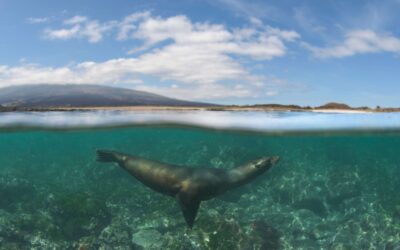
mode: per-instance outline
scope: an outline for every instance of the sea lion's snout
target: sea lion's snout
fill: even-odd
[[[279,156],[273,156],[271,157],[264,157],[260,159],[256,160],[255,164],[253,165],[258,169],[263,169],[269,167],[270,167],[278,162],[280,158]]]
[[[273,165],[279,162],[280,158],[279,156],[273,156],[268,158],[271,158],[269,160],[271,164],[272,165]]]

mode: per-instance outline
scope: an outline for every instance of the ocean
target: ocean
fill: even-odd
[[[0,249],[231,249],[400,249],[400,113],[338,114],[326,114],[302,112],[224,112],[220,111],[150,112],[110,112],[99,112],[0,113]],[[188,229],[179,207],[174,199],[151,190],[115,164],[95,162],[97,149],[107,149],[185,167],[230,169],[257,158],[267,156],[280,156],[280,162],[251,183],[208,201],[202,202],[193,229]]]

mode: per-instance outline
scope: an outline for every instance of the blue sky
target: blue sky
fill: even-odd
[[[177,98],[231,104],[276,103],[308,105],[318,105],[331,101],[343,102],[356,106],[400,106],[400,14],[400,0],[375,1],[273,1],[218,0],[210,1],[189,0],[181,1],[34,1],[0,0],[0,86],[45,83],[66,84],[101,84],[149,91]]]

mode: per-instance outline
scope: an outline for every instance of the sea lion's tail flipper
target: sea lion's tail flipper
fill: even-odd
[[[177,201],[180,206],[187,225],[190,228],[192,228],[200,205],[200,200],[196,199],[194,199],[186,194],[181,192],[176,195],[176,197]]]
[[[97,158],[95,159],[99,162],[117,162],[117,156],[115,152],[114,151],[106,150],[98,150],[96,151],[97,155]]]

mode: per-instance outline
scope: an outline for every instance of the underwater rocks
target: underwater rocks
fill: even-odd
[[[400,205],[396,205],[394,209],[394,213],[393,211],[394,217],[395,219],[400,220]]]
[[[312,197],[313,198],[306,198],[298,201],[293,204],[293,207],[297,209],[304,209],[308,210],[321,217],[325,217],[327,213],[327,209],[325,204],[324,203],[321,199]]]
[[[291,172],[282,177],[282,181],[271,187],[275,191],[272,194],[274,201],[287,205],[291,205],[295,209],[306,209],[321,217],[326,217],[330,211],[342,209],[342,206],[346,200],[360,196],[362,188],[359,176],[356,172],[342,172],[334,170],[318,173],[314,173],[311,178],[308,173],[300,171]]]
[[[284,249],[299,249],[299,245],[304,249],[314,249],[318,248],[329,249],[387,249],[396,242],[400,242],[400,224],[391,213],[381,207],[377,193],[363,187],[363,181],[356,171],[341,171],[327,169],[310,174],[301,170],[289,171],[282,178],[280,182],[267,183],[257,190],[259,197],[264,197],[264,203],[260,199],[258,202],[266,205],[267,209],[258,204],[257,208],[265,210],[264,218],[282,232],[282,244]]]
[[[0,249],[74,249],[75,244],[83,237],[88,236],[98,236],[103,228],[110,224],[111,217],[104,202],[84,193],[58,192],[54,194],[48,194],[47,187],[42,187],[38,188],[26,179],[1,175],[0,180]]]
[[[28,236],[28,232],[21,232],[20,229],[16,223],[15,224],[15,219],[12,214],[7,212],[3,210],[0,210],[0,249],[19,249],[23,243],[28,241],[27,236]]]
[[[111,222],[111,216],[104,202],[85,193],[63,193],[53,198],[49,198],[49,211],[56,224],[60,229],[62,234],[69,240],[76,240],[84,236],[101,233],[99,232]]]
[[[327,194],[326,201],[330,209],[335,210],[339,210],[343,208],[343,204],[347,201],[361,196],[363,188],[362,182],[358,171],[350,171],[333,169],[328,171],[326,180],[329,194]]]
[[[162,237],[161,233],[154,229],[144,229],[137,232],[132,235],[132,240],[133,244],[141,248],[142,249],[161,249],[162,247]]]
[[[93,234],[85,236],[76,241],[70,241],[70,249],[87,250],[123,250],[140,249],[133,245],[130,238],[131,236],[131,232],[130,228],[126,226],[122,223],[113,223],[103,229],[99,235]]]
[[[51,219],[41,213],[31,214],[33,213],[9,213],[3,210],[0,210],[0,249],[67,249],[70,243],[61,241],[53,234],[56,230],[55,226],[52,222]]]
[[[257,220],[252,223],[252,228],[255,234],[255,237],[257,237],[260,245],[260,249],[280,249],[281,247],[281,241],[280,243],[281,234],[277,229],[273,227],[265,221],[263,220]]]
[[[20,206],[25,206],[30,204],[36,194],[34,186],[27,180],[19,178],[12,177],[7,175],[2,175],[4,176],[0,176],[0,209],[13,210],[17,209]]]
[[[110,181],[110,185],[102,185],[102,189],[85,189],[73,192],[74,189],[53,189],[32,183],[25,179],[0,176],[0,195],[7,197],[0,209],[0,249],[59,249],[100,250],[157,249],[196,250],[201,249],[226,249],[230,250],[267,249],[400,249],[400,209],[387,211],[381,207],[377,193],[363,188],[365,184],[355,171],[350,172],[325,169],[310,173],[296,166],[282,173],[272,172],[258,183],[237,191],[232,199],[214,199],[202,203],[197,220],[192,230],[187,229],[178,206],[173,199],[159,195],[141,185],[126,181],[117,183]],[[213,161],[217,166],[222,161],[217,158]]]

